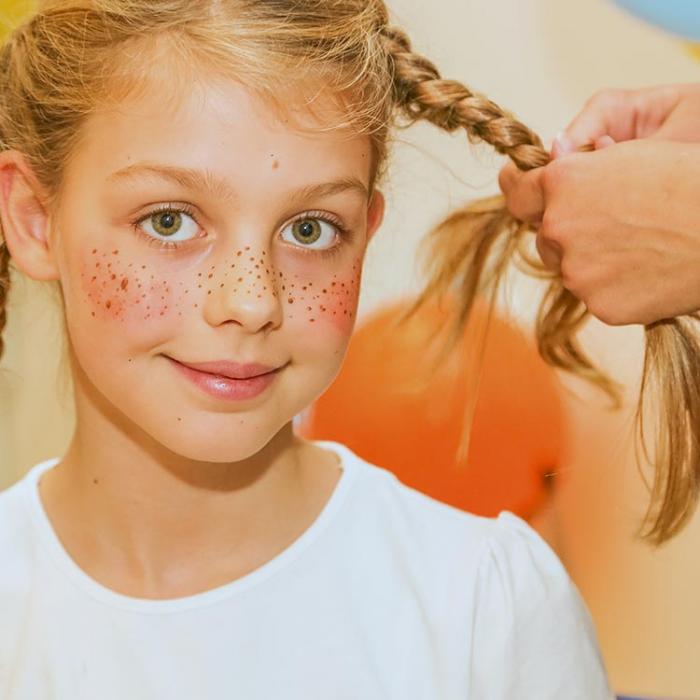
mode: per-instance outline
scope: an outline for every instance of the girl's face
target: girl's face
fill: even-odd
[[[91,118],[64,178],[51,231],[64,298],[68,329],[78,370],[77,386],[102,395],[110,406],[170,450],[192,459],[220,462],[242,460],[254,454],[330,384],[339,369],[354,324],[363,258],[369,238],[381,221],[382,196],[368,194],[372,163],[370,138],[362,135],[297,128],[301,119],[308,126],[320,126],[299,110],[284,117],[236,82],[213,82],[199,85],[173,105],[160,88]]]

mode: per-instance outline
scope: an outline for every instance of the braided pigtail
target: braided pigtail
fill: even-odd
[[[479,200],[457,211],[433,229],[427,239],[426,271],[429,281],[413,310],[432,299],[455,298],[458,302],[449,306],[452,317],[452,348],[462,336],[477,297],[486,296],[493,305],[498,287],[511,262],[531,275],[550,279],[535,322],[539,353],[548,364],[581,377],[598,386],[619,406],[620,387],[597,369],[579,345],[576,335],[589,316],[585,305],[564,288],[562,284],[527,252],[529,226],[514,219],[507,211],[502,196]],[[675,535],[694,511],[700,489],[700,345],[687,319],[664,322],[648,327],[644,372],[638,414],[638,424],[644,445],[644,406],[653,386],[661,398],[656,440],[655,472],[650,505],[645,518],[643,536],[656,545]],[[405,126],[424,119],[451,133],[463,128],[471,142],[484,141],[508,157],[523,171],[546,165],[551,160],[537,135],[487,98],[474,93],[459,82],[443,79],[431,61],[412,52],[409,38],[400,30],[388,27],[382,32],[392,70],[395,108]]]
[[[3,240],[0,240],[0,360],[4,351],[4,344],[2,335],[6,325],[7,315],[6,309],[8,296],[10,285],[10,271],[9,267],[10,259],[10,254],[6,244]]]

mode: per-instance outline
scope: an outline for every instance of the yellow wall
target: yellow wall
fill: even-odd
[[[700,525],[698,517],[677,541],[657,553],[633,540],[633,532],[645,502],[645,493],[633,459],[630,410],[613,416],[604,410],[598,397],[582,386],[569,382],[579,395],[567,400],[574,428],[571,464],[562,476],[555,513],[561,552],[593,613],[616,689],[663,696],[700,697],[700,645],[695,628],[700,622]],[[443,0],[433,3],[410,0],[392,0],[396,20],[412,31],[416,46],[434,58],[445,74],[459,78],[511,109],[548,139],[561,129],[594,90],[607,86],[633,86],[667,82],[700,80],[700,64],[678,42],[627,17],[604,0]],[[432,222],[463,199],[494,190],[497,160],[485,149],[468,150],[462,137],[447,137],[426,126],[400,134],[414,145],[399,143],[388,185],[389,215],[382,233],[375,239],[368,263],[362,302],[364,312],[390,298],[417,288],[415,265],[416,243]],[[38,460],[61,453],[72,425],[69,404],[58,402],[55,371],[61,335],[51,312],[50,298],[35,285],[24,284],[13,297],[8,334],[9,353],[3,365],[7,371],[0,379],[0,483],[8,485]],[[589,331],[589,343],[604,364],[626,380],[632,400],[642,341],[637,330],[603,329],[595,324]],[[515,283],[510,299],[524,323],[531,317],[537,294],[532,284]]]

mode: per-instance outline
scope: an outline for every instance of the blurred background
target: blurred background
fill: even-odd
[[[394,470],[408,483],[456,506],[490,515],[505,507],[531,520],[559,553],[591,610],[614,687],[619,692],[661,698],[700,698],[700,518],[696,517],[681,535],[657,551],[638,541],[637,530],[647,502],[646,483],[635,458],[634,412],[641,361],[642,335],[638,328],[612,329],[592,321],[584,333],[586,347],[604,368],[624,385],[627,401],[622,411],[610,412],[604,397],[579,381],[556,375],[540,363],[533,349],[531,326],[541,287],[512,274],[489,332],[483,362],[473,353],[483,309],[465,336],[462,351],[435,374],[424,361],[415,382],[392,394],[379,380],[420,366],[438,311],[429,309],[405,327],[393,323],[420,288],[419,243],[428,230],[453,208],[471,198],[495,192],[500,159],[485,148],[468,147],[466,140],[420,125],[397,134],[392,165],[384,189],[388,199],[388,219],[372,244],[366,267],[359,325],[346,368],[327,395],[303,418],[301,430],[308,435],[343,440],[364,457]],[[700,54],[691,43],[634,16],[607,0],[442,0],[438,3],[390,0],[395,22],[411,32],[416,49],[433,58],[445,76],[457,78],[513,112],[549,142],[597,89],[700,81]],[[55,293],[40,285],[16,277],[10,300],[7,351],[0,376],[0,488],[12,484],[38,461],[62,454],[73,424],[70,393],[61,364],[62,340]],[[685,25],[672,15],[673,2],[626,2],[655,20],[660,10],[671,30]],[[25,12],[29,3],[0,0],[3,23],[10,25]],[[468,445],[462,438],[472,415],[474,427]]]

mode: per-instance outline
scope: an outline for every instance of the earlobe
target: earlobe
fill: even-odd
[[[369,241],[377,231],[383,221],[385,209],[385,200],[383,194],[376,189],[373,194],[368,208],[367,231],[367,240]]]
[[[32,279],[41,280],[58,280],[58,270],[50,247],[48,238],[49,218],[45,205],[46,198],[43,189],[22,154],[16,151],[7,151],[0,154],[0,220],[2,224],[2,232],[15,266]]]

